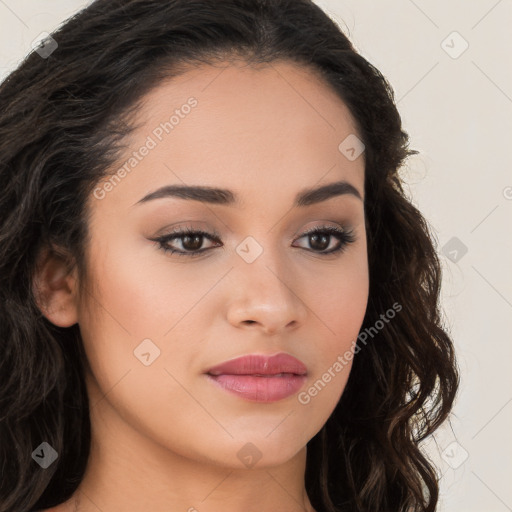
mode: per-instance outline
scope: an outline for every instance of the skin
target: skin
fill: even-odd
[[[42,312],[57,326],[79,324],[89,364],[86,380],[91,406],[92,452],[83,482],[69,501],[50,510],[61,512],[74,510],[76,497],[80,496],[79,511],[201,511],[313,511],[304,486],[307,442],[322,428],[340,398],[350,373],[351,361],[305,406],[294,396],[272,403],[250,402],[212,385],[203,373],[216,364],[242,355],[288,353],[306,364],[309,376],[301,391],[307,390],[349,349],[359,333],[367,306],[369,281],[363,200],[347,193],[304,208],[291,207],[297,192],[346,179],[364,197],[364,154],[351,162],[337,148],[348,135],[358,133],[353,117],[339,97],[310,70],[284,61],[257,67],[234,61],[216,67],[203,65],[158,86],[146,96],[126,157],[142,146],[152,132],[192,96],[199,102],[104,198],[89,198],[91,243],[87,248],[87,281],[79,283],[76,270],[66,275],[63,260],[50,253],[41,259],[37,282]],[[177,198],[163,198],[136,204],[144,195],[172,183],[227,188],[240,197],[240,205],[221,205]],[[201,248],[212,248],[195,259],[166,253],[151,238],[172,232],[171,226],[218,231],[220,246],[203,237]],[[307,228],[328,226],[351,227],[357,239],[340,253],[324,256],[303,233]],[[248,264],[235,249],[249,235],[264,249],[254,262]],[[161,354],[147,367],[133,353],[144,339],[151,339]],[[257,447],[244,448],[261,459],[250,469],[237,454],[248,442]],[[168,243],[183,251],[183,238]],[[329,249],[338,245],[338,240],[331,236]]]

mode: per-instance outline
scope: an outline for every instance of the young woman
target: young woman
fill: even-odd
[[[418,445],[449,416],[458,384],[452,341],[441,323],[439,307],[440,266],[427,222],[405,196],[397,170],[411,151],[389,85],[378,70],[357,53],[341,30],[311,0],[97,0],[62,26],[0,85],[0,461],[0,512],[195,511],[372,511],[434,511],[438,497],[437,474]]]

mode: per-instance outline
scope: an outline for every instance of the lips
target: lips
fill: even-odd
[[[271,356],[255,354],[241,357],[227,361],[209,369],[206,373],[210,380],[225,390],[247,400],[258,402],[272,402],[284,399],[296,393],[302,386],[306,380],[307,368],[301,361],[285,353],[281,353]]]
[[[299,360],[285,353],[282,353],[271,356],[259,355],[257,354],[240,357],[220,364],[210,369],[207,373],[214,376],[223,374],[240,375],[259,375],[266,376],[284,374],[306,375],[307,369],[305,365]]]

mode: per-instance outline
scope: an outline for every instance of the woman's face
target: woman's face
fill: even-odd
[[[114,427],[119,442],[132,431],[182,457],[234,467],[276,465],[296,456],[329,418],[343,391],[352,365],[350,356],[366,310],[369,284],[364,209],[364,158],[353,119],[339,97],[310,72],[284,61],[260,69],[232,63],[223,68],[203,65],[151,91],[138,115],[140,124],[130,139],[130,148],[114,169],[116,176],[98,184],[89,202],[91,243],[87,248],[88,279],[85,293],[78,304],[78,321],[90,367],[87,378],[93,424]],[[224,368],[221,363],[249,355],[261,355]],[[299,360],[303,366],[281,356],[266,362],[265,357],[283,353]],[[310,191],[340,182],[347,183],[316,193]],[[178,235],[183,230],[202,231],[205,235]],[[320,233],[303,234],[318,228]]]

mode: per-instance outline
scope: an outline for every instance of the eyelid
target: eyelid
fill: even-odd
[[[220,236],[214,229],[208,231],[201,229],[197,229],[190,226],[177,226],[170,232],[157,237],[151,240],[157,243],[160,249],[167,253],[180,256],[186,256],[193,258],[209,252],[215,247],[219,247],[218,242],[224,245],[221,241]],[[299,240],[310,235],[318,233],[327,233],[327,236],[334,236],[338,241],[338,247],[325,251],[318,251],[302,248],[306,251],[322,257],[341,254],[349,245],[357,240],[352,227],[337,224],[333,225],[324,224],[311,227],[301,232],[299,236],[293,238],[292,241]],[[202,237],[217,243],[217,245],[209,248],[198,249],[194,251],[185,251],[178,249],[172,249],[165,245],[175,239],[181,239],[188,235],[193,235]],[[292,246],[296,248],[302,247]]]

